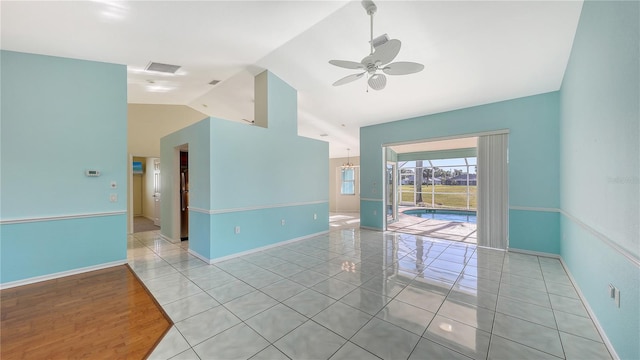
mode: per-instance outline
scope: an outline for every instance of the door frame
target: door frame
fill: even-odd
[[[161,188],[160,158],[151,158],[153,163],[154,189],[153,199],[154,207],[154,216],[153,221],[156,226],[160,226],[161,206],[162,197]]]
[[[484,136],[489,135],[506,134],[510,138],[510,129],[499,129],[497,130],[480,132],[437,137],[412,140],[399,142],[383,143],[382,145],[383,149],[396,145],[403,145],[446,140],[453,140],[463,138]],[[382,170],[386,179],[387,151],[383,151],[383,163]],[[386,225],[386,196],[384,197],[385,211],[384,215],[385,227]],[[509,165],[509,146],[507,146],[507,168]],[[505,220],[509,225],[509,211],[507,211]],[[507,226],[507,249],[509,245],[509,232]],[[507,187],[510,181],[509,177],[507,177]],[[475,211],[479,212],[480,208]],[[481,224],[477,224],[477,226],[481,226]],[[398,200],[401,200],[400,196]]]
[[[385,200],[384,204],[385,214],[385,230],[388,230],[388,224],[398,221],[398,171],[397,162],[386,160],[385,177]],[[391,205],[392,211],[391,218],[391,222],[388,213],[388,206]],[[391,185],[388,177],[389,173],[389,166],[391,166]],[[390,204],[388,203],[390,196],[390,191],[393,199]]]
[[[160,157],[161,189],[162,200],[161,207],[165,209],[160,212],[161,232],[161,236],[166,239],[174,243],[180,243],[180,195],[178,188],[180,181],[179,177],[180,165],[180,150],[184,147],[188,147],[187,143],[173,147],[170,158]]]

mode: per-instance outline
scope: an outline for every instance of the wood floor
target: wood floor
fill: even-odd
[[[67,359],[74,358],[97,359],[141,359],[146,357],[172,324],[169,319],[127,265],[110,268],[38,283],[7,289],[0,291],[0,358],[4,360],[11,359]]]

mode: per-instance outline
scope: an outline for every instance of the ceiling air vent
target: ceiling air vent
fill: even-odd
[[[150,62],[148,66],[144,69],[147,71],[151,71],[167,73],[175,74],[175,73],[181,66],[166,64],[158,63],[154,62]]]
[[[208,83],[211,85],[216,85],[221,81],[219,80],[212,80],[212,81]]]

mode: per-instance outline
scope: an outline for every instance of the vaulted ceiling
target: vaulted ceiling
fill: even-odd
[[[374,37],[383,34],[403,42],[396,60],[423,63],[426,69],[416,74],[388,77],[387,87],[381,91],[367,90],[365,78],[339,87],[332,86],[333,82],[356,71],[335,67],[327,62],[332,59],[359,61],[369,53],[369,18],[359,1],[106,1],[1,1],[1,49],[128,65],[128,103],[187,105],[212,116],[237,121],[253,118],[253,76],[267,68],[298,90],[298,134],[330,142],[330,157],[346,156],[349,147],[352,155],[358,155],[359,127],[558,90],[567,64],[582,5],[582,1],[377,1],[378,10],[374,17]],[[144,71],[149,62],[180,65],[178,72],[170,75]],[[221,80],[217,85],[208,85],[213,80]]]

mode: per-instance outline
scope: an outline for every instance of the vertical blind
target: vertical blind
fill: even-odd
[[[478,245],[501,249],[506,249],[508,245],[508,160],[507,156],[508,140],[508,134],[498,134],[478,137],[477,176],[478,196],[477,213]]]

